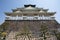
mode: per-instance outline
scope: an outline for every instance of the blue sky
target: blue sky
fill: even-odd
[[[5,18],[5,16],[4,12],[12,12],[11,8],[12,9],[22,7],[25,5],[23,4],[36,4],[37,7],[40,7],[49,9],[49,11],[53,11],[54,12],[55,10],[56,13],[55,18],[56,16],[56,20],[60,23],[60,0],[0,0],[0,24],[4,22]]]

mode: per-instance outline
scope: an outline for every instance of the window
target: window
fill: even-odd
[[[27,16],[27,14],[23,14],[23,16]]]
[[[39,14],[34,14],[34,16],[37,16]]]

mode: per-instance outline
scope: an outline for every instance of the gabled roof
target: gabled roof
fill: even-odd
[[[15,15],[18,14],[33,14],[46,15],[51,15],[51,16],[55,14],[57,12],[48,12],[48,9],[45,9],[36,7],[36,5],[32,5],[31,4],[27,5],[24,5],[24,7],[13,9],[11,10],[14,12],[5,12],[6,15],[10,15],[15,14]]]

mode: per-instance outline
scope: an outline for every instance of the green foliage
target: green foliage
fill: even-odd
[[[48,33],[48,29],[47,25],[43,23],[40,27],[40,32],[42,33],[44,40],[46,40],[46,35],[45,35],[47,31]]]
[[[57,34],[57,40],[60,40],[60,32],[58,33]]]
[[[21,31],[17,33],[16,37],[17,38],[17,36],[25,36],[24,39],[25,40],[26,36],[27,36],[29,40],[30,40],[30,35],[31,33],[29,29],[28,25],[24,25],[24,26]],[[16,40],[17,40],[17,39],[16,39]]]
[[[8,22],[4,22],[1,26],[0,24],[0,38],[3,37],[5,38],[6,36],[6,30],[8,29],[9,23]]]
[[[9,24],[10,23],[6,22],[2,24],[1,27],[3,30],[4,31],[8,29]]]
[[[60,40],[60,31],[59,33],[57,29],[53,29],[52,31],[56,37],[58,39],[56,40]]]
[[[41,27],[40,31],[43,32],[47,32],[48,29],[46,25],[41,25]]]

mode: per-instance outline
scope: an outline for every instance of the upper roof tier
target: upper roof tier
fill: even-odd
[[[4,13],[8,15],[9,13],[9,15],[13,13],[15,14],[19,14],[17,13],[22,14],[45,14],[46,16],[47,12],[49,16],[50,14],[53,15],[57,12],[48,12],[48,9],[45,9],[36,7],[36,5],[32,5],[30,4],[28,5],[24,5],[24,7],[20,8],[12,9],[13,12],[6,12]]]
[[[27,5],[23,5],[25,6],[21,8],[12,9],[13,12],[20,11],[38,11],[43,10],[44,11],[48,11],[48,9],[45,9],[36,7],[36,5],[32,5],[31,4]]]

